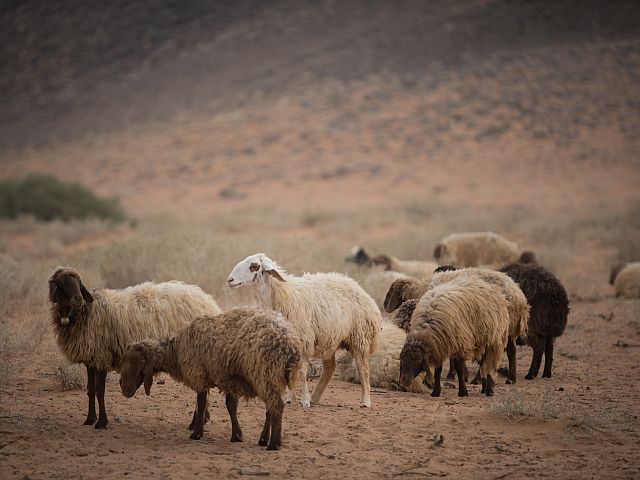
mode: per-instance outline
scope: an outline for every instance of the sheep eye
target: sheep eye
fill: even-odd
[[[250,272],[255,272],[259,270],[260,269],[260,265],[257,263],[251,263],[251,264],[249,268]]]

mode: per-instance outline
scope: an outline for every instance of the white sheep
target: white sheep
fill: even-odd
[[[440,265],[452,265],[458,267],[473,267],[488,266],[494,268],[498,268],[506,264],[518,261],[525,263],[535,263],[535,254],[530,251],[520,252],[519,247],[514,243],[502,236],[493,232],[468,232],[466,233],[457,233],[446,236],[435,247],[433,256]]]
[[[401,273],[418,278],[429,277],[438,266],[436,262],[417,260],[402,260],[395,257],[383,254],[371,258],[362,246],[354,246],[345,259],[346,261],[355,263],[361,266],[383,266],[386,271],[392,271]]]
[[[319,401],[335,369],[335,354],[338,349],[347,349],[355,360],[362,382],[361,405],[367,407],[371,406],[368,358],[378,349],[381,324],[381,314],[373,299],[354,280],[339,273],[306,273],[301,277],[289,275],[274,261],[261,252],[243,259],[234,267],[227,280],[229,287],[254,286],[260,306],[278,311],[289,321],[302,341],[301,356],[303,363],[300,375],[302,386],[302,405],[306,407]],[[308,361],[312,358],[322,359],[323,370],[317,386],[310,398],[306,380]],[[295,401],[295,391],[290,388],[288,402]]]
[[[610,282],[614,287],[614,292],[616,297],[636,298],[640,298],[640,262],[634,262],[630,263],[622,263],[615,265],[612,269],[610,277]]]
[[[232,427],[231,442],[241,442],[243,438],[237,415],[238,402],[240,398],[259,397],[266,405],[266,418],[258,445],[268,445],[267,450],[278,450],[281,445],[281,428],[284,404],[281,398],[288,385],[292,384],[300,367],[299,340],[281,314],[273,311],[253,308],[235,308],[219,315],[199,317],[167,339],[149,340],[133,344],[123,356],[120,382],[122,393],[127,397],[132,397],[142,383],[148,396],[155,372],[167,372],[175,379],[197,392],[197,413],[194,419],[191,439],[200,439],[203,434],[208,388],[217,387],[224,395]]]
[[[83,363],[87,370],[87,390],[89,399],[88,414],[84,424],[89,425],[95,424],[96,429],[106,428],[108,421],[104,400],[107,371],[119,370],[122,353],[129,344],[147,338],[155,338],[172,333],[194,318],[206,314],[217,314],[221,311],[212,297],[196,286],[174,281],[156,284],[149,282],[119,290],[97,289],[90,292],[85,288],[77,271],[70,267],[57,267],[49,279],[49,297],[52,305],[50,313],[58,346],[66,358],[72,363]],[[95,400],[97,394],[99,406],[99,416],[96,423]]]

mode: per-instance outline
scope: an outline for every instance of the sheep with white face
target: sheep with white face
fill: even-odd
[[[301,403],[304,408],[319,401],[335,369],[335,352],[340,349],[347,349],[355,360],[362,383],[361,405],[367,407],[371,406],[368,357],[378,349],[381,326],[381,314],[374,300],[353,279],[338,273],[307,273],[300,277],[287,274],[278,264],[261,252],[249,256],[235,265],[227,280],[229,288],[254,287],[259,305],[282,313],[302,341],[301,351],[302,365],[300,376],[302,387]],[[323,364],[323,371],[313,395],[309,394],[306,378],[310,358],[320,358]],[[290,389],[287,402],[292,404],[295,400],[295,392]]]

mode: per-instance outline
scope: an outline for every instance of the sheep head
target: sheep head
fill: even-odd
[[[135,394],[140,385],[144,383],[144,387],[146,395],[150,395],[150,390],[153,383],[153,377],[154,373],[153,362],[145,355],[143,347],[139,344],[132,347],[122,356],[120,370],[121,375],[119,381],[122,393],[125,397],[130,398]]]
[[[354,263],[361,266],[366,265],[371,265],[372,261],[370,257],[367,253],[362,246],[354,246],[351,250],[349,254],[345,257],[345,261],[349,262]]]
[[[527,264],[537,264],[537,258],[534,252],[529,250],[524,250],[521,254],[518,260],[518,263]]]
[[[406,289],[409,287],[410,283],[407,279],[398,279],[393,282],[390,286],[385,297],[384,304],[383,304],[385,311],[389,313],[395,310],[406,300],[405,295]]]
[[[54,271],[48,280],[49,288],[49,299],[51,303],[56,305],[60,318],[60,323],[64,326],[75,320],[75,312],[82,308],[85,304],[85,302],[90,303],[94,301],[93,297],[83,284],[80,276],[76,270],[70,267],[65,267],[59,266]]]
[[[448,250],[447,246],[443,243],[439,242],[436,246],[434,250],[433,255],[434,259],[439,263],[443,263],[445,258],[448,254]]]
[[[404,386],[409,386],[414,379],[423,371],[429,372],[429,366],[428,357],[425,345],[420,339],[416,338],[412,335],[408,335],[400,355],[400,374],[399,383]]]
[[[612,285],[615,283],[615,280],[620,271],[628,264],[626,263],[616,263],[612,268],[610,273],[609,284]]]
[[[258,284],[263,282],[263,276],[268,275],[282,282],[286,281],[284,277],[284,271],[279,267],[277,263],[262,253],[257,253],[247,257],[236,265],[228,276],[227,282],[228,288],[236,288],[245,285]]]

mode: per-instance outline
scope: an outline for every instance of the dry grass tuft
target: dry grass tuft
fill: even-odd
[[[83,390],[86,386],[86,372],[84,366],[77,364],[70,364],[68,361],[58,354],[56,357],[56,362],[55,377],[59,380],[62,391],[75,390]]]

